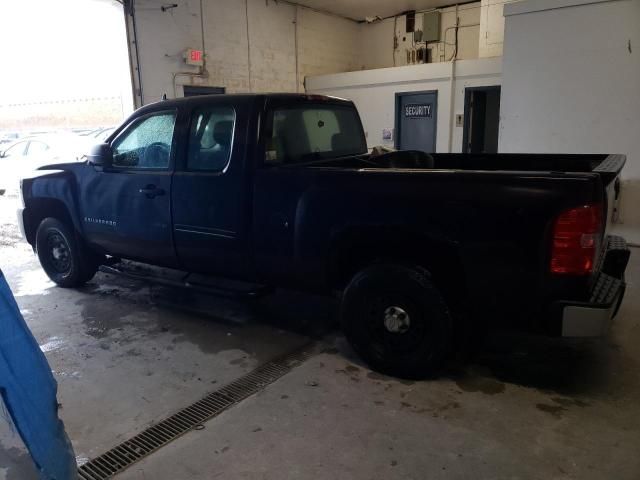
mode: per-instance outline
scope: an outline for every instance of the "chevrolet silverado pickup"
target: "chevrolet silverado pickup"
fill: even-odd
[[[190,278],[209,276],[244,284],[294,289],[340,296],[341,324],[351,345],[376,370],[404,377],[420,377],[433,373],[460,342],[456,340],[486,322],[555,336],[584,337],[604,335],[622,300],[629,252],[624,240],[608,233],[625,157],[621,155],[477,154],[431,154],[415,151],[369,152],[358,113],[351,101],[323,96],[291,94],[257,94],[194,97],[160,102],[139,109],[89,154],[86,162],[53,165],[22,181],[20,219],[24,236],[33,247],[46,274],[60,287],[75,287],[91,279],[101,265],[115,265],[123,259],[180,271],[186,287],[199,285]]]

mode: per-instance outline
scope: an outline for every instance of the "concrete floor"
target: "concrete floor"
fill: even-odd
[[[628,294],[608,340],[577,343],[494,335],[470,365],[428,382],[400,381],[371,372],[357,359],[333,326],[335,303],[291,293],[275,295],[253,306],[210,298],[181,298],[169,306],[159,300],[176,293],[101,274],[82,290],[61,290],[48,282],[28,247],[15,241],[11,215],[7,199],[0,198],[0,262],[26,319],[48,358],[58,381],[62,416],[80,461],[94,456],[273,357],[305,342],[309,336],[322,339],[336,348],[316,356],[260,392],[140,462],[117,477],[124,479],[302,478],[561,479],[640,479],[640,351],[640,251],[634,250],[628,273]],[[0,479],[27,480],[37,477],[18,438],[0,421]],[[198,313],[185,311],[197,302]]]

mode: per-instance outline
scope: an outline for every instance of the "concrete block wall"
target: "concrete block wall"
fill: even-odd
[[[169,98],[182,95],[182,84],[224,86],[229,93],[273,91],[303,91],[304,76],[347,71],[361,68],[361,25],[349,20],[274,1],[250,0],[203,0],[204,38],[208,76],[202,77],[196,76],[199,68],[186,66],[181,55],[188,48],[202,48],[200,0],[182,0],[177,7],[163,12],[160,7],[167,3],[160,0],[137,0],[136,15],[144,104],[159,100],[165,92]],[[296,25],[297,33],[298,74],[296,77]]]
[[[302,83],[305,77],[333,73],[360,70],[365,68],[362,57],[363,46],[362,39],[362,31],[364,26],[349,20],[323,14],[308,9],[298,8],[298,44],[300,67],[300,91],[304,91]]]
[[[250,49],[249,54],[251,67],[250,74],[251,80],[249,91],[253,92],[268,91],[280,91],[291,92],[296,90],[296,74],[295,65],[296,59],[295,34],[296,26],[294,22],[296,7],[262,0],[250,0],[248,4],[249,40]],[[217,2],[208,1],[210,8],[215,7]],[[225,62],[224,52],[221,52],[220,61]],[[235,0],[233,4],[244,4],[244,2]]]
[[[245,92],[250,90],[248,63],[248,45],[245,2],[236,0],[219,0],[214,2],[205,0],[203,4],[206,60],[206,66],[210,77],[201,81],[202,85],[219,86],[226,87],[228,92]],[[191,80],[197,82],[197,77],[184,77],[180,80],[185,84],[189,84]],[[184,63],[180,61],[180,65],[174,65],[174,68],[184,68]],[[185,49],[190,46],[183,43],[179,47]],[[190,3],[199,4],[199,0],[189,0]],[[255,54],[253,56],[257,64],[259,56]],[[195,33],[200,34],[200,25]],[[177,96],[181,96],[181,92],[177,92]],[[200,18],[198,14],[197,18],[198,22]]]

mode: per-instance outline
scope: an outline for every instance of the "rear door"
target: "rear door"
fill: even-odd
[[[172,267],[176,262],[171,226],[171,183],[176,150],[176,127],[178,112],[175,108],[149,113],[133,120],[111,143],[115,158],[111,168],[101,169],[87,166],[96,170],[85,178],[80,192],[83,221],[86,236],[90,242],[103,247],[109,254]]]
[[[318,213],[309,210],[309,205],[317,205],[316,195],[321,195],[326,186],[319,183],[319,170],[312,168],[288,168],[314,160],[364,154],[367,150],[366,140],[358,114],[352,104],[324,99],[324,100],[270,101],[267,107],[262,133],[260,158],[255,173],[254,212],[254,227],[256,233],[253,238],[258,272],[262,279],[279,285],[297,287],[319,285],[325,280],[317,273],[324,271],[326,240],[314,232],[302,229],[310,226],[314,230]],[[303,237],[310,251],[323,251],[323,254],[303,255],[300,249]]]
[[[222,97],[200,101],[189,113],[187,142],[173,179],[173,216],[175,245],[182,267],[191,271],[215,274],[249,280],[250,264],[248,240],[251,190],[247,188],[248,181],[245,161],[250,145],[255,145],[256,140],[248,135],[250,127],[249,102],[227,97]]]

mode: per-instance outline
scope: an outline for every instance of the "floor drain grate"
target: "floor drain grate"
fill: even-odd
[[[81,480],[104,480],[110,478],[184,434],[199,427],[205,422],[272,383],[318,352],[315,343],[311,343],[262,365],[246,375],[214,392],[127,440],[103,454],[79,467],[78,475]]]

